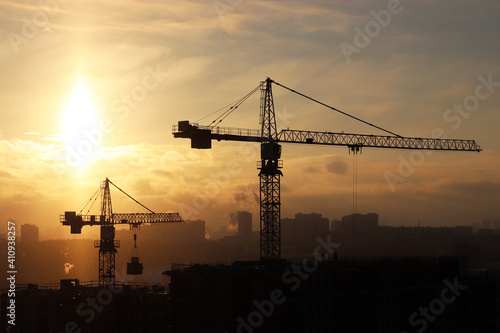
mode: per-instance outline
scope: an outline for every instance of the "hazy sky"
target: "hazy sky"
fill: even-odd
[[[249,210],[258,215],[258,145],[214,141],[212,150],[191,150],[189,140],[172,138],[171,127],[180,120],[195,121],[245,95],[267,77],[403,136],[475,139],[484,152],[435,152],[427,156],[418,151],[366,149],[358,157],[358,213],[379,212],[381,225],[464,225],[487,219],[500,219],[500,110],[500,2],[491,0],[358,1],[90,1],[44,0],[40,1],[0,1],[0,206],[0,220],[38,224],[43,238],[69,236],[69,230],[59,225],[59,215],[68,210],[76,210],[92,195],[106,176],[155,211],[180,211],[186,218],[207,220],[207,227],[216,229],[228,222],[230,211]],[[353,213],[353,156],[343,147],[283,144],[282,217],[292,217],[297,213],[318,212],[331,219]],[[279,128],[382,134],[375,130],[274,86],[274,96]],[[220,126],[259,128],[259,96],[257,92]],[[136,212],[142,209],[114,191],[114,212]],[[215,114],[200,121],[203,125],[212,121]]]

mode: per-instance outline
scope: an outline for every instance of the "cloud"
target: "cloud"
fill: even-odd
[[[429,196],[431,195],[440,201],[452,198],[459,200],[469,200],[472,196],[476,200],[493,203],[497,201],[500,196],[500,182],[483,180],[475,181],[447,180],[445,181],[439,181],[435,183],[433,187],[424,189],[422,189],[422,192]]]
[[[233,198],[237,205],[236,208],[241,210],[250,211],[254,211],[258,209],[259,199],[259,194],[255,191],[253,182],[246,186],[244,190],[235,193]]]
[[[306,169],[305,167],[304,172],[309,173],[316,173],[317,171],[314,167],[310,166],[306,167]]]
[[[0,178],[13,178],[13,177],[9,172],[0,170]]]
[[[258,143],[248,156],[236,152],[240,146],[227,142],[214,142],[212,151],[191,150],[187,140],[173,140],[169,128],[179,120],[196,120],[243,95],[268,76],[298,91],[402,135],[429,136],[434,128],[442,127],[448,136],[475,139],[490,151],[477,156],[459,154],[452,158],[436,153],[391,193],[383,175],[386,170],[397,173],[400,156],[408,159],[407,152],[384,152],[366,149],[359,158],[359,183],[360,207],[381,210],[396,223],[403,223],[408,216],[437,201],[446,205],[449,216],[439,215],[442,221],[467,221],[452,207],[458,201],[461,208],[478,213],[473,206],[487,207],[478,202],[497,191],[499,156],[498,107],[500,96],[498,89],[455,133],[443,119],[443,112],[475,91],[477,76],[492,73],[495,81],[500,80],[496,62],[500,55],[499,43],[491,43],[500,29],[499,4],[491,1],[402,2],[405,9],[347,64],[338,46],[342,41],[353,43],[355,26],[362,28],[372,18],[369,11],[387,9],[387,1],[243,1],[221,20],[210,1],[140,1],[124,0],[117,2],[66,2],[48,24],[52,33],[40,32],[15,54],[6,37],[7,32],[21,33],[24,16],[29,20],[40,7],[36,1],[25,3],[6,1],[0,3],[1,29],[1,89],[0,192],[3,218],[17,217],[21,221],[39,221],[42,226],[52,226],[59,213],[83,203],[107,175],[122,188],[137,191],[139,200],[156,211],[177,210],[180,204],[192,205],[195,195],[206,195],[206,188],[215,182],[214,174],[227,171],[228,162],[238,162],[240,171],[217,189],[196,217],[215,224],[222,223],[232,209],[258,211],[259,192],[255,164],[258,159]],[[351,188],[350,167],[347,149],[331,147],[284,145],[284,175],[281,186],[283,211],[314,209],[332,217],[350,204]],[[83,171],[70,168],[64,164],[64,144],[57,135],[61,105],[77,71],[87,75],[102,116],[110,118],[115,128]],[[294,114],[289,128],[372,133],[372,129],[324,109],[277,87],[273,90],[277,112],[286,106],[287,114]],[[146,67],[158,65],[169,75],[123,120],[113,111],[112,102],[132,93],[132,89],[142,83]],[[224,126],[258,128],[259,98],[256,93]],[[441,208],[436,206],[427,213],[438,215]],[[346,155],[331,156],[335,148]],[[416,201],[420,208],[411,208]]]
[[[235,193],[234,196],[235,201],[246,201],[247,197],[245,193],[239,192],[241,193]]]
[[[230,227],[234,227],[238,225],[238,214],[236,213],[230,213],[230,215],[228,223]]]
[[[471,195],[475,196],[479,196],[479,195],[488,197],[493,196],[498,196],[500,193],[500,183],[492,181],[483,181],[479,182],[458,182],[447,184],[441,187],[445,190],[455,193],[460,193],[463,195],[467,196]]]
[[[326,164],[326,168],[328,172],[339,175],[346,175],[348,170],[348,168],[347,164],[345,160],[339,157],[335,157],[332,161]]]

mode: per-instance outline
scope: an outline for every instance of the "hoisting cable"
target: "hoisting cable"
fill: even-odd
[[[139,202],[124,191],[112,182],[109,179],[109,183],[116,187],[119,190],[135,202],[152,213],[154,214],[154,211],[153,211]]]
[[[137,253],[137,257],[139,258],[141,257],[140,254],[139,250],[138,250],[136,242],[137,242],[137,235],[138,234],[134,233],[134,246],[131,252],[131,257],[134,257],[134,254]]]
[[[355,259],[357,252],[357,214],[357,193],[358,171],[358,166],[357,155],[358,155],[356,150],[353,150],[353,217],[352,221],[353,225],[353,259]]]
[[[393,132],[387,130],[378,126],[351,115],[338,109],[328,105],[308,96],[296,91],[281,84],[275,81],[271,80],[271,81],[279,86],[308,99],[328,108],[329,108],[342,114],[349,117],[359,121],[363,123],[393,135],[399,137],[403,137]]]
[[[130,275],[142,275],[143,270],[143,266],[141,262],[140,263],[141,257],[140,253],[137,247],[137,235],[138,234],[134,233],[134,246],[131,252],[130,257],[130,261],[127,265],[127,274]]]

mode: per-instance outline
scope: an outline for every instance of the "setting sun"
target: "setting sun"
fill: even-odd
[[[84,131],[98,126],[98,121],[97,112],[92,97],[89,93],[85,79],[80,78],[76,80],[75,85],[65,103],[62,118],[62,132],[67,143],[72,144],[82,135]]]
[[[67,99],[64,106],[61,122],[61,132],[66,146],[68,163],[73,166],[82,166],[83,163],[88,161],[90,157],[94,153],[102,138],[100,136],[96,137],[94,133],[98,127],[99,119],[97,110],[92,97],[89,91],[85,78],[78,78],[75,82],[74,87]]]

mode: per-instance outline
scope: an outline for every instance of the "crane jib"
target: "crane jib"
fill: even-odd
[[[317,144],[366,147],[381,148],[410,149],[443,150],[472,151],[481,151],[480,146],[473,140],[448,139],[418,138],[394,136],[384,136],[343,133],[323,132],[292,130],[283,130],[277,135],[280,142]]]
[[[277,141],[284,143],[319,144],[353,147],[353,146],[379,148],[410,149],[443,150],[468,151],[475,151],[479,152],[483,149],[473,140],[423,138],[373,135],[361,134],[328,132],[297,130],[286,129],[279,132],[277,136]],[[191,124],[187,121],[183,121],[177,126],[173,126],[173,133],[175,138],[190,138],[192,141],[192,148],[211,148],[211,140],[226,141],[267,142],[269,138],[262,138],[260,130],[250,129],[219,127],[211,127],[195,124]]]

